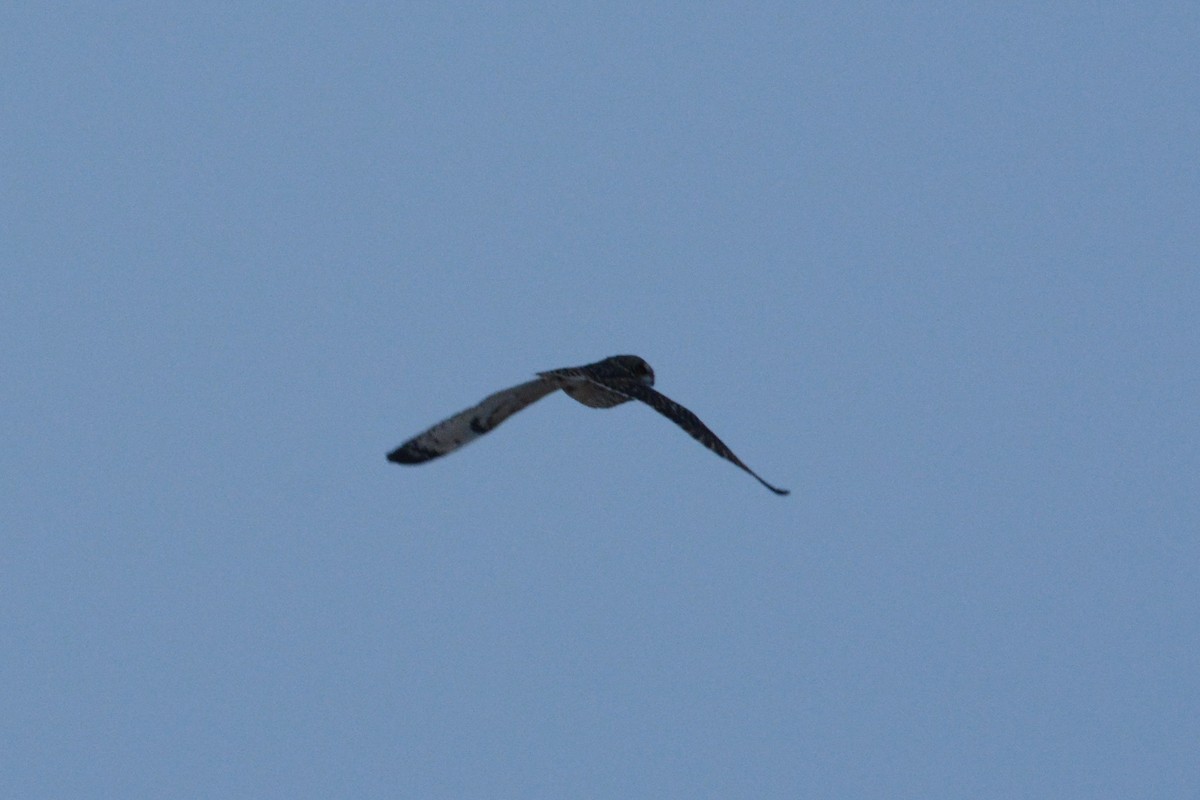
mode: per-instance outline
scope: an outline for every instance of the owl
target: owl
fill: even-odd
[[[591,364],[539,372],[536,379],[491,394],[479,403],[452,416],[408,440],[388,454],[388,461],[400,464],[420,464],[447,454],[489,432],[510,416],[549,394],[560,389],[573,399],[590,408],[609,408],[633,400],[641,401],[672,421],[707,448],[740,468],[777,495],[787,495],[789,491],[769,484],[745,464],[692,412],[654,389],[655,373],[644,359],[633,355],[617,355]]]

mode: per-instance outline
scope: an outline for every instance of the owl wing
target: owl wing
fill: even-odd
[[[707,448],[747,472],[768,489],[778,495],[788,495],[790,490],[778,488],[768,483],[746,465],[692,412],[651,387],[639,382],[622,380],[618,381],[609,381],[593,377],[591,379],[613,392],[641,401],[674,422],[691,436]]]
[[[511,387],[490,395],[477,404],[446,419],[407,441],[388,454],[388,461],[401,464],[416,464],[425,462],[449,453],[489,432],[509,417],[559,388],[558,382],[540,378]]]

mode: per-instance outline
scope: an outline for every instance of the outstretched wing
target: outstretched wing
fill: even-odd
[[[652,388],[640,382],[622,380],[614,381],[592,378],[597,382],[613,392],[641,401],[674,422],[691,436],[713,452],[744,470],[777,495],[789,495],[789,490],[778,488],[768,483],[746,465],[691,411]]]
[[[453,451],[487,433],[509,417],[559,388],[555,381],[539,378],[490,395],[476,405],[450,417],[404,443],[387,455],[388,461],[403,464],[416,464],[428,461]]]

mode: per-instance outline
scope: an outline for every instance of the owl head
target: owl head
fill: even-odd
[[[615,372],[623,377],[631,378],[648,386],[653,386],[655,380],[654,371],[646,361],[637,355],[618,355],[607,358],[601,363],[612,368]]]

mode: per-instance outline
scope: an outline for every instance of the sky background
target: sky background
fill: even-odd
[[[1061,798],[1200,797],[1200,7],[1193,3],[332,4],[300,3],[11,3],[0,9],[0,426],[0,796],[16,798]],[[387,464],[383,455],[413,433],[536,371],[583,363],[634,352],[655,366],[659,388],[697,413],[755,470],[793,493],[779,499],[640,404],[598,412],[553,395],[452,457],[416,468]]]

